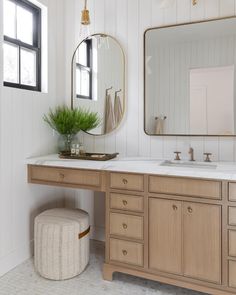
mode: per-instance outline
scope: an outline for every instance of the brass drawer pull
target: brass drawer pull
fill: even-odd
[[[123,200],[123,205],[126,206],[128,205],[128,202],[125,200]]]
[[[123,228],[123,229],[127,229],[128,227],[128,225],[124,223],[122,224]]]
[[[190,207],[188,207],[188,212],[191,213],[193,212],[193,209]]]
[[[127,256],[128,252],[126,250],[122,250],[123,255],[126,256]]]
[[[123,181],[123,184],[127,185],[128,184],[128,180],[126,179],[121,180]]]
[[[65,175],[63,173],[59,173],[59,177],[62,179],[66,178],[65,177]]]
[[[175,205],[172,206],[174,211],[177,211],[178,209],[179,208]]]

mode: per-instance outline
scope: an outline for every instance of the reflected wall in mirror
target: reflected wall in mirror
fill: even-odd
[[[236,17],[222,19],[160,28],[149,29],[145,33],[145,132],[149,135],[193,135],[232,136],[236,135],[236,94],[235,90],[236,82],[235,68],[236,60]]]
[[[74,53],[72,61],[72,93],[71,102],[72,108],[84,108],[94,112],[97,112],[101,121],[100,125],[95,129],[88,132],[93,135],[105,135],[115,130],[120,124],[124,115],[125,105],[125,58],[123,50],[120,44],[113,37],[103,34],[96,34],[91,36],[90,36],[81,42]]]

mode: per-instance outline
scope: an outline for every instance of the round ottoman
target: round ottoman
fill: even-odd
[[[35,268],[42,277],[53,280],[63,280],[75,277],[81,273],[87,266],[89,259],[89,233],[90,229],[89,224],[89,216],[87,212],[78,209],[74,210],[68,209],[51,209],[53,210],[48,210],[42,213],[35,218],[34,230],[35,252]]]

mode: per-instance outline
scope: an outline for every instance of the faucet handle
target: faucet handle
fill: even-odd
[[[180,161],[181,160],[180,157],[181,152],[176,151],[176,152],[173,153],[177,156],[175,156],[175,160]]]
[[[211,162],[210,155],[211,157],[212,153],[204,153],[204,154],[206,157],[204,161],[207,162]]]

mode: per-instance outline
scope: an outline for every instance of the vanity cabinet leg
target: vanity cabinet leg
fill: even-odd
[[[114,271],[113,269],[110,265],[106,264],[104,264],[103,267],[103,279],[107,281],[112,281],[113,279],[113,275]]]

